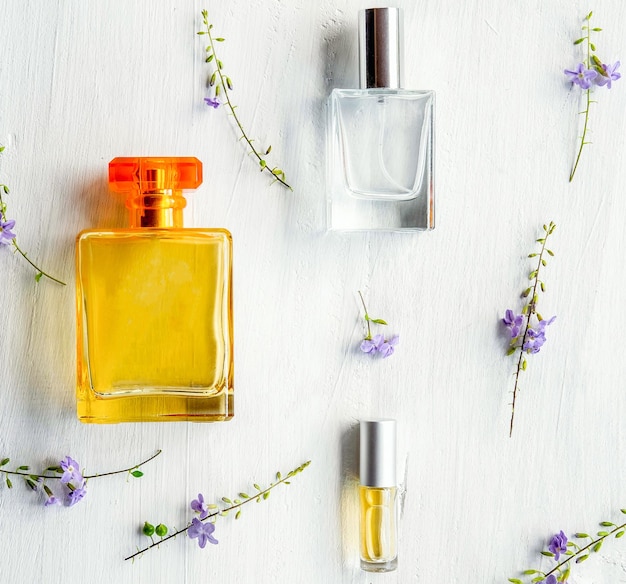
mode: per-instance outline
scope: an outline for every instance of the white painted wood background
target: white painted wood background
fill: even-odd
[[[0,573],[11,582],[202,582],[473,583],[504,582],[526,567],[538,567],[538,551],[555,531],[594,531],[599,520],[620,518],[626,504],[624,256],[626,252],[625,79],[598,93],[591,120],[593,146],[587,147],[573,185],[567,182],[577,134],[578,92],[569,88],[561,71],[581,60],[572,42],[587,11],[594,9],[598,51],[607,60],[625,59],[626,6],[622,0],[597,0],[592,4],[540,0],[398,0],[406,15],[406,86],[437,91],[437,228],[426,234],[326,234],[324,179],[325,100],[331,88],[357,85],[356,14],[366,0],[99,1],[95,2],[2,0],[0,22],[0,142],[8,148],[0,158],[0,179],[13,189],[7,199],[20,244],[42,265],[69,282],[65,288],[43,281],[36,285],[26,263],[0,249],[0,455],[35,466],[54,463],[69,453],[91,473],[119,468],[164,449],[138,482],[115,477],[90,482],[88,497],[77,507],[47,509],[17,481],[12,491],[0,486]],[[106,189],[107,164],[114,156],[197,155],[205,164],[205,185],[189,198],[186,226],[224,226],[234,233],[236,417],[227,424],[132,424],[103,427],[79,424],[75,415],[74,238],[82,228],[126,226],[125,210]],[[399,570],[391,575],[368,575],[359,570],[354,484],[357,419],[374,414],[399,420],[399,472],[405,494],[400,527]],[[522,382],[513,437],[507,437],[514,362],[504,356],[506,341],[498,321],[507,307],[519,308],[534,240],[549,219],[558,223],[552,245],[557,255],[546,269],[542,313],[557,316],[542,352],[532,357]],[[267,501],[217,525],[219,544],[203,550],[182,537],[130,564],[121,559],[143,542],[138,529],[144,520],[184,526],[189,502],[201,490],[206,497],[230,496],[311,459],[311,468]],[[202,102],[206,73],[198,31],[201,8],[207,8],[219,34],[226,37],[219,54],[236,87],[233,95],[246,128],[272,153],[296,188],[293,194],[269,183],[249,159],[224,111],[208,109]],[[363,332],[356,290],[364,291],[372,314],[386,318],[401,340],[395,356],[374,361],[356,349]],[[570,583],[626,583],[626,546],[618,539],[573,572]]]

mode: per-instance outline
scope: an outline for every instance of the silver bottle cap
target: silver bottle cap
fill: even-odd
[[[398,89],[402,87],[403,32],[402,14],[401,9],[397,8],[386,7],[359,10],[359,49],[360,89],[385,88]]]
[[[391,419],[360,420],[360,482],[362,486],[379,487],[396,487],[396,421]]]

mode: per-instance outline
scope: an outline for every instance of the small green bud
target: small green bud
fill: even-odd
[[[228,504],[232,504],[232,502],[229,498],[225,497],[222,497],[222,501]]]
[[[589,558],[589,554],[583,555],[576,559],[576,563],[581,563],[588,559]]]
[[[585,538],[591,537],[586,533],[582,532],[578,532],[580,533],[575,533],[575,537],[580,539]]]
[[[541,551],[540,553],[545,556],[548,557],[554,557],[554,554],[550,552],[545,551]]]
[[[155,532],[155,528],[153,525],[146,521],[142,529],[143,534],[149,537],[151,537]]]
[[[617,532],[615,535],[616,538],[620,538],[624,535],[625,531],[622,530],[622,531]]]
[[[595,44],[591,43],[590,42],[590,47],[592,51],[596,51],[596,47]]]
[[[238,510],[235,516],[235,519],[239,519],[239,518],[241,514],[241,510]]]
[[[594,552],[598,552],[601,549],[603,541],[599,541],[592,548]]]
[[[130,473],[133,477],[138,478],[142,477],[144,473],[139,470],[135,470]]]
[[[585,39],[584,38],[580,38],[573,42],[574,45],[578,45],[582,43]]]
[[[5,465],[9,463],[10,462],[10,458],[5,458],[0,461],[0,467]]]
[[[162,538],[163,537],[167,534],[168,530],[168,528],[163,524],[158,524],[155,529],[155,534]]]
[[[605,521],[601,522],[598,524],[605,527],[611,527],[615,526],[615,524],[611,522]]]
[[[13,486],[11,481],[7,475],[6,479],[6,483],[8,488],[11,489],[12,487]]]

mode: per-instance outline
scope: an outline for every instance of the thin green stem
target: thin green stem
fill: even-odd
[[[310,465],[311,461],[309,460],[290,472],[284,477],[280,478],[277,482],[272,484],[267,488],[256,493],[256,495],[249,497],[238,503],[233,504],[223,509],[215,511],[199,521],[204,522],[221,515],[223,516],[233,510],[241,508],[246,504],[256,500],[265,499],[269,496],[269,492],[279,485],[286,482],[288,483],[291,478],[302,471]],[[176,531],[164,537],[159,541],[151,544],[124,558],[125,561],[132,559],[157,546],[179,535],[188,531],[192,524],[190,523],[184,528]]]
[[[572,182],[578,166],[586,139],[588,129],[591,100],[591,90],[590,88],[585,91],[586,97],[586,107],[584,113],[585,117],[582,137],[574,165],[570,174],[569,181]],[[590,15],[585,22],[587,22],[586,29],[586,57],[584,65],[587,69],[591,69],[591,42],[590,38],[591,34],[590,19]]]
[[[36,280],[39,280],[42,276],[61,285],[66,286],[65,282],[60,280],[46,272],[38,266],[28,257],[27,253],[22,250],[17,243],[16,238],[14,238],[11,242],[14,248],[37,272]],[[0,192],[0,215],[3,221],[7,221],[5,210],[5,205]],[[4,190],[7,185],[0,185],[0,190]]]
[[[528,314],[526,316],[526,321],[522,340],[519,346],[520,351],[515,376],[515,381],[512,402],[512,409],[510,423],[510,438],[512,435],[514,420],[516,398],[519,390],[519,378],[523,365],[525,357],[524,356],[525,352],[523,348],[527,338],[528,332],[530,328],[531,316],[536,313],[536,305],[535,300],[537,296],[537,288],[539,284],[539,273],[542,266],[543,255],[546,249],[546,244],[549,236],[554,229],[554,225],[551,221],[545,233],[540,253],[538,257],[537,268],[535,271],[534,283],[530,294],[531,300],[529,304]]]
[[[88,479],[97,478],[130,472],[146,464],[154,459],[162,453],[162,450],[158,449],[156,453],[143,461],[137,464],[127,468],[115,471],[90,475],[84,475],[83,478],[87,480]],[[12,471],[0,469],[1,473],[26,477],[31,478],[38,478],[60,480],[61,476],[56,475],[38,474],[18,470]]]
[[[274,179],[293,192],[293,188],[282,178],[273,172],[275,170],[266,165],[262,154],[257,151],[244,129],[235,111],[235,107],[230,100],[228,85],[222,72],[221,62],[217,57],[214,40],[211,31],[211,26],[208,21],[207,11],[205,9],[202,13],[206,32],[209,38],[209,42],[214,59],[217,73],[219,77],[219,82],[227,102],[227,104],[242,136],[261,165],[261,169],[270,173]]]
[[[358,292],[364,309],[364,317],[366,321],[367,325],[368,333],[366,337],[365,336],[365,340],[371,340],[372,336],[371,335],[370,320],[364,300],[362,294],[359,290]]]

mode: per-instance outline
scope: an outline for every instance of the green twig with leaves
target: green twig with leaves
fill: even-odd
[[[215,99],[206,99],[208,104],[217,107],[222,93],[226,101],[226,104],[241,134],[240,139],[245,140],[251,150],[251,154],[258,160],[260,170],[271,174],[274,182],[278,182],[293,192],[292,186],[286,182],[285,174],[283,170],[276,166],[272,167],[268,165],[266,158],[271,152],[271,144],[267,149],[259,150],[254,146],[253,141],[246,132],[235,111],[237,107],[232,103],[229,92],[234,89],[231,78],[224,73],[224,63],[218,58],[215,48],[217,43],[225,42],[224,37],[215,37],[212,32],[213,24],[209,23],[207,10],[202,10],[202,15],[204,30],[197,32],[198,35],[204,35],[208,37],[209,43],[205,48],[205,62],[212,64],[214,68],[209,78],[209,86],[213,87]]]
[[[223,497],[219,503],[209,504],[207,507],[211,512],[199,521],[214,523],[218,517],[226,517],[230,512],[235,511],[235,520],[240,518],[243,506],[253,501],[260,502],[268,499],[272,490],[282,484],[289,485],[292,478],[303,471],[310,465],[311,461],[307,461],[284,476],[279,472],[276,473],[276,482],[272,482],[268,488],[262,488],[258,483],[253,485],[256,492],[251,495],[245,492],[240,492],[238,496],[233,498]],[[161,523],[155,527],[151,523],[145,522],[141,532],[152,540],[150,544],[123,559],[128,560],[134,559],[149,550],[188,531],[192,524],[188,523],[186,527],[175,531],[168,535],[168,528]],[[161,539],[155,542],[152,536],[157,534]]]
[[[598,524],[606,529],[598,531],[595,537],[586,533],[580,532],[574,534],[574,539],[583,540],[580,544],[573,541],[567,541],[566,549],[563,553],[564,559],[559,562],[547,571],[543,571],[535,569],[529,569],[522,572],[523,576],[534,576],[528,581],[534,583],[547,581],[551,579],[556,582],[566,582],[570,576],[572,563],[578,564],[587,560],[591,554],[599,552],[605,540],[612,536],[618,540],[626,534],[626,522],[619,525],[608,521],[603,521]],[[542,550],[540,555],[556,559],[556,554],[549,550]],[[510,578],[507,580],[513,584],[524,584],[523,580],[518,578]],[[621,514],[626,514],[626,509],[621,509]]]
[[[44,277],[64,286],[66,283],[51,275],[42,269],[31,260],[26,252],[21,249],[17,242],[17,237],[12,237],[11,244],[16,252],[20,254],[36,271],[35,279],[38,283],[42,277]],[[10,191],[9,187],[5,184],[0,183],[0,220],[4,223],[9,222],[6,215],[7,207],[2,195],[8,195]],[[5,150],[5,146],[0,146],[0,154]]]
[[[519,390],[520,372],[527,370],[527,355],[538,352],[545,341],[545,327],[553,322],[554,317],[546,321],[537,310],[540,291],[545,292],[545,284],[539,277],[541,269],[548,265],[544,255],[554,256],[554,252],[546,246],[549,237],[554,232],[556,225],[551,221],[548,225],[543,225],[544,236],[535,240],[541,244],[540,252],[529,253],[528,258],[537,258],[536,268],[530,272],[529,278],[531,285],[522,292],[522,298],[529,299],[523,306],[521,315],[515,315],[509,310],[503,322],[511,331],[511,339],[507,355],[512,355],[519,351],[511,406],[510,435],[512,437],[516,401]],[[533,315],[537,318],[538,324],[536,328],[531,327]]]

